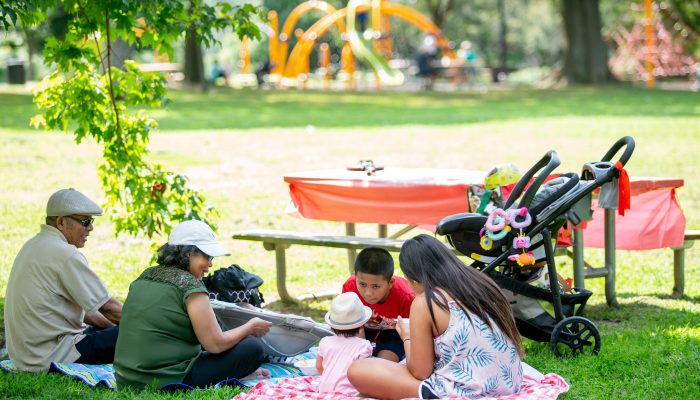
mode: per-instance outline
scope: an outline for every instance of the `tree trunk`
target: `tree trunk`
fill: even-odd
[[[500,50],[499,54],[500,58],[500,68],[506,68],[508,51],[506,38],[507,36],[507,24],[506,17],[504,0],[498,0],[497,5],[499,20],[499,46]]]
[[[204,85],[205,81],[202,51],[201,47],[197,40],[196,32],[194,28],[190,28],[189,34],[187,35],[185,44],[184,67],[185,82],[192,84],[200,84]]]
[[[111,44],[110,62],[112,66],[120,69],[124,69],[124,62],[127,60],[132,58],[134,47],[119,37],[116,37]]]
[[[25,36],[25,41],[27,48],[27,61],[26,76],[28,81],[35,81],[35,75],[34,71],[35,69],[34,62],[34,58],[36,42],[36,32],[31,30],[27,28],[22,28]]]
[[[601,30],[601,22],[599,8],[599,0],[562,0],[562,14],[568,46],[566,53],[564,68],[564,75],[570,83],[595,84],[615,81],[608,67],[608,46],[602,41]]]
[[[431,17],[433,22],[439,27],[442,28],[442,26],[448,13],[452,10],[456,3],[452,0],[425,0],[427,8]]]

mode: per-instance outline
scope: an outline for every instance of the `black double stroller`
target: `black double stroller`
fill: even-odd
[[[575,173],[565,173],[553,178],[549,176],[561,163],[555,151],[550,151],[517,182],[502,210],[493,211],[491,216],[472,213],[465,213],[447,216],[437,224],[436,233],[446,235],[452,247],[473,260],[472,267],[490,276],[502,289],[511,302],[518,329],[523,336],[539,342],[549,342],[553,353],[558,356],[588,353],[597,354],[601,346],[600,334],[594,323],[581,315],[592,292],[582,288],[571,288],[570,292],[564,292],[564,285],[559,282],[554,255],[559,230],[569,221],[575,225],[591,218],[592,191],[602,187],[604,191],[617,195],[617,179],[620,174],[620,167],[625,165],[634,151],[635,141],[627,136],[618,140],[600,160],[584,164],[580,177]],[[611,160],[624,146],[624,150],[617,164]],[[541,301],[553,305],[553,315],[543,307]],[[505,225],[504,229],[493,231]]]

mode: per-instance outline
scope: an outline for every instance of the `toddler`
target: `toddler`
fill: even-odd
[[[318,392],[339,393],[349,396],[357,396],[359,393],[349,381],[347,377],[347,371],[351,363],[356,360],[372,356],[372,347],[369,341],[365,339],[363,326],[372,316],[371,308],[363,305],[356,293],[349,292],[338,295],[332,302],[330,310],[325,317],[326,321],[336,335],[322,338],[319,344],[319,350],[315,365],[321,375]]]

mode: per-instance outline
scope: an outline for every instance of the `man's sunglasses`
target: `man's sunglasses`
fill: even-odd
[[[68,218],[72,219],[77,222],[82,226],[85,228],[87,228],[93,223],[95,218],[93,217],[89,217],[84,219],[80,219],[70,215],[69,214]]]

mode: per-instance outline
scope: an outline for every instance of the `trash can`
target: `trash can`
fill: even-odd
[[[495,67],[491,69],[493,83],[500,83],[504,82],[507,78],[508,69],[504,67]]]
[[[24,63],[21,59],[9,59],[7,62],[7,82],[10,84],[26,84],[26,79]]]

